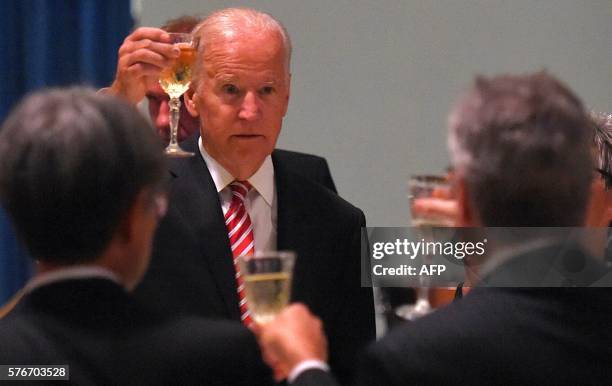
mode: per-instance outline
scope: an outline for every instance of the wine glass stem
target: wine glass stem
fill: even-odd
[[[431,281],[430,275],[423,274],[419,276],[419,283],[420,289],[419,287],[417,298],[417,302],[424,302],[429,303],[429,293]],[[432,261],[432,255],[426,254],[423,258],[423,264],[428,266],[428,271],[430,265]]]
[[[178,129],[179,115],[181,103],[179,98],[171,97],[169,102],[170,112],[170,141],[169,145],[172,146],[177,145],[177,135]]]

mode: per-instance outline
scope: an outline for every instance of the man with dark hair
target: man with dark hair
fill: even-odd
[[[612,305],[608,291],[570,288],[490,288],[477,286],[463,299],[405,326],[398,327],[366,351],[358,365],[357,385],[448,384],[609,384],[612,352]],[[569,227],[584,225],[593,167],[592,154],[592,123],[578,98],[560,82],[545,72],[529,75],[480,78],[454,109],[449,121],[449,145],[458,191],[459,226],[493,226],[516,227],[526,226]],[[302,305],[293,305],[259,331],[260,344],[271,364],[294,373],[290,380],[296,385],[335,384],[326,372],[316,369],[294,374],[303,361],[325,359],[325,349],[319,321]],[[557,240],[544,240],[527,237],[518,244],[508,245],[503,259],[493,253],[486,263],[493,263],[483,275],[483,282],[495,282],[511,271],[529,275],[534,262],[563,261],[579,261],[587,265],[596,263],[577,245]]]
[[[166,167],[159,140],[141,115],[131,107],[114,98],[83,89],[41,91],[28,97],[11,113],[0,131],[0,201],[9,214],[18,235],[37,262],[38,273],[25,287],[23,297],[12,312],[0,322],[0,365],[68,365],[70,383],[110,385],[199,384],[238,385],[269,384],[269,371],[261,361],[255,340],[248,330],[237,324],[156,315],[142,309],[129,293],[141,279],[148,266],[154,230],[166,207],[165,182]]]

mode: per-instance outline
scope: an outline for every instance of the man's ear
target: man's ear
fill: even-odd
[[[184,99],[184,103],[187,109],[191,116],[195,117],[194,118],[199,116],[199,112],[198,111],[197,106],[199,102],[199,97],[197,93],[192,89],[191,88],[186,92],[185,93],[183,99]]]
[[[292,74],[290,73],[288,74],[287,85],[287,92],[285,104],[283,113],[283,117],[285,117],[288,110],[288,106],[290,98],[291,84],[291,80]]]
[[[140,230],[147,208],[146,193],[145,191],[141,191],[136,197],[133,203],[125,213],[120,223],[116,233],[119,241],[128,244],[132,242]]]

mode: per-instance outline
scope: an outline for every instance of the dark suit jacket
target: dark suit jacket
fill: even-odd
[[[268,385],[272,383],[269,370],[261,361],[258,347],[252,334],[238,323],[208,321],[192,317],[163,317],[144,311],[127,292],[110,280],[99,278],[77,280],[66,280],[41,287],[26,295],[6,318],[0,321],[0,365],[69,364],[70,384],[83,385],[201,385]],[[22,385],[27,383],[20,381],[14,384]]]
[[[372,293],[371,288],[360,288],[360,228],[366,224],[363,213],[327,189],[303,176],[313,171],[303,169],[301,175],[294,172],[299,167],[308,167],[308,155],[274,151],[273,156],[278,205],[277,246],[279,250],[292,250],[297,252],[291,300],[303,302],[325,322],[330,351],[330,364],[341,379],[346,380],[356,352],[375,336]],[[141,284],[135,291],[136,296],[149,305],[170,313],[185,313],[225,319],[240,320],[232,257],[223,215],[217,191],[202,157],[198,155],[190,158],[173,160],[170,169],[172,180],[168,213],[161,223],[156,234],[150,268]],[[197,142],[193,140],[181,146],[198,154]]]
[[[463,298],[413,323],[398,327],[367,350],[360,360],[356,385],[486,384],[567,385],[612,384],[612,294],[609,288],[492,288],[477,287]],[[509,263],[514,270],[520,264],[531,267],[530,260],[569,253],[567,248],[549,247],[516,258]],[[296,386],[335,384],[329,375],[321,371],[312,370],[299,377]],[[488,278],[493,279],[505,270],[501,267]],[[577,249],[569,249],[572,254],[582,254]]]
[[[273,154],[273,156],[278,162],[283,163],[286,168],[292,172],[321,185],[336,193],[337,191],[335,184],[332,178],[328,164],[325,158],[313,155],[298,152],[276,149]]]

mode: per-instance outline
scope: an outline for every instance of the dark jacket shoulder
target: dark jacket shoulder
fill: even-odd
[[[327,160],[325,158],[315,155],[292,151],[277,149],[272,154],[272,156],[276,161],[284,163],[288,168],[297,174],[301,175],[314,182],[320,184],[337,194],[337,190],[331,174]]]

